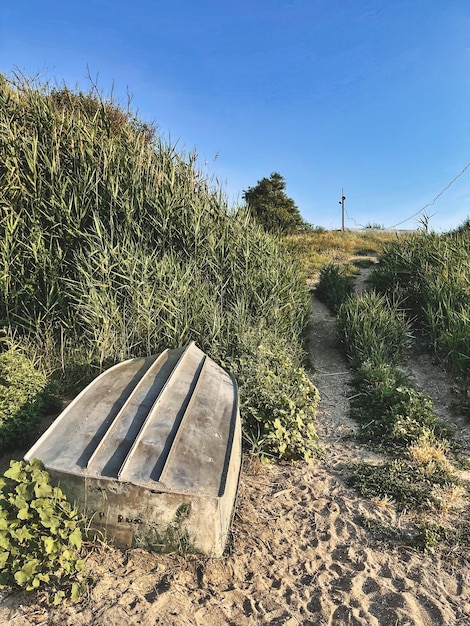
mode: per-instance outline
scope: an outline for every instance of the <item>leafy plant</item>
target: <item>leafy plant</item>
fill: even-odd
[[[319,400],[318,391],[301,365],[300,354],[282,338],[267,330],[248,329],[238,337],[240,342],[239,356],[233,357],[225,364],[236,376],[239,384],[240,404],[245,441],[249,442],[253,451],[265,458],[277,457],[308,460],[319,453],[314,423],[315,410]]]
[[[377,394],[356,398],[364,402],[355,401],[351,413],[354,418],[360,414],[364,417],[361,409],[370,401],[377,412],[373,413],[369,412],[370,419],[363,426],[360,431],[359,438],[364,441],[373,442],[384,448],[389,449],[405,448],[412,443],[418,441],[424,433],[432,433],[443,430],[438,421],[433,409],[432,403],[426,395],[409,387],[398,387],[394,390],[388,389],[380,390]]]
[[[457,556],[461,556],[466,561],[468,558],[468,553],[470,546],[470,527],[467,520],[459,521],[450,524],[437,522],[435,520],[423,519],[419,525],[417,532],[413,538],[412,545],[419,550],[426,553],[429,552],[434,553],[438,547],[442,547],[451,559],[455,562]]]
[[[406,375],[395,366],[387,363],[377,363],[367,360],[356,372],[353,381],[358,393],[351,398],[351,416],[362,425],[357,436],[360,440],[391,451],[404,451],[412,444],[423,440],[423,436],[437,440],[443,440],[450,435],[450,431],[436,416],[431,399],[425,394],[414,389],[411,385]]]
[[[59,604],[67,598],[77,600],[83,592],[87,581],[80,575],[84,568],[84,563],[78,555],[82,542],[81,520],[77,510],[73,508],[59,488],[51,486],[49,475],[40,461],[33,459],[30,463],[15,461],[11,461],[9,468],[0,479],[0,587],[17,586],[29,591],[45,588],[51,591],[54,604]]]

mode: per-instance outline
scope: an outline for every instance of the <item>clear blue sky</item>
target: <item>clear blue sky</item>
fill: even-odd
[[[0,15],[0,71],[9,76],[16,68],[30,77],[35,75],[87,89],[87,71],[106,94],[113,88],[119,103],[126,104],[128,91],[133,97],[131,106],[143,120],[155,122],[161,135],[189,151],[196,147],[202,165],[221,181],[230,201],[242,200],[242,192],[275,170],[286,178],[287,190],[308,222],[328,228],[341,227],[341,188],[345,189],[346,227],[376,223],[388,227],[405,220],[431,202],[470,162],[470,0],[171,0],[76,0],[2,0]],[[470,215],[470,166],[426,211],[435,230],[455,228]],[[399,227],[416,228],[417,216]]]

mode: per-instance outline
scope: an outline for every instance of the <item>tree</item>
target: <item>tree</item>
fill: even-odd
[[[266,231],[278,233],[290,233],[305,228],[306,224],[302,218],[298,209],[293,200],[285,194],[286,183],[283,177],[279,173],[275,172],[268,178],[264,178],[258,182],[255,187],[251,187],[247,190],[243,192],[243,197],[247,204],[250,213],[262,224]]]

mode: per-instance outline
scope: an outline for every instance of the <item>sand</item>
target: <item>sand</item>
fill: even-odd
[[[80,602],[57,608],[49,607],[42,597],[30,597],[14,592],[4,592],[1,597],[0,624],[15,626],[37,625],[118,626],[122,625],[209,626],[281,625],[426,626],[468,626],[470,622],[470,568],[467,563],[431,554],[423,554],[405,545],[383,546],[364,526],[364,520],[380,521],[406,532],[410,522],[406,515],[398,513],[391,502],[368,502],[346,485],[347,464],[354,460],[381,458],[357,444],[351,436],[357,427],[348,417],[349,371],[336,345],[333,319],[324,307],[314,299],[311,347],[316,368],[315,379],[322,396],[316,425],[326,456],[311,463],[261,465],[256,459],[245,456],[231,539],[225,557],[214,560],[193,556],[158,555],[138,550],[121,551],[108,547],[95,547],[86,560],[88,569],[95,582]],[[467,444],[470,439],[468,425],[450,416],[451,382],[424,356],[409,370],[417,384],[430,384],[437,403],[440,417],[454,419],[454,426]]]

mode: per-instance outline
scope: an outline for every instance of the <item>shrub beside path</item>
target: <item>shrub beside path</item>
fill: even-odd
[[[233,533],[226,556],[218,560],[152,554],[139,550],[119,551],[107,546],[97,549],[87,558],[89,571],[96,583],[79,603],[53,609],[41,602],[15,593],[3,593],[0,609],[0,623],[15,626],[37,625],[60,626],[158,625],[173,626],[269,625],[306,626],[348,625],[357,626],[467,626],[470,622],[470,568],[460,562],[455,564],[434,554],[422,554],[407,546],[385,547],[369,529],[382,525],[406,531],[409,523],[406,515],[399,515],[391,502],[372,502],[362,498],[346,484],[349,463],[362,459],[373,461],[380,458],[356,443],[352,437],[357,426],[348,416],[349,370],[336,344],[334,319],[323,304],[312,297],[311,347],[316,383],[322,396],[317,419],[317,431],[325,452],[324,457],[309,464],[274,463],[265,467],[252,458],[245,458]]]

